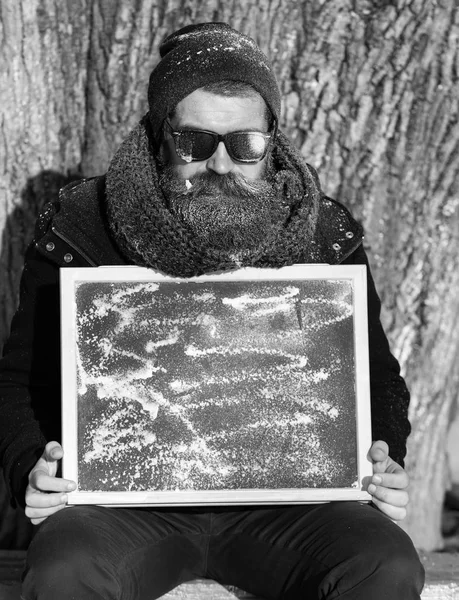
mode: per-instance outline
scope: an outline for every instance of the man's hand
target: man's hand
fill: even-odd
[[[25,496],[26,503],[25,514],[35,526],[44,521],[47,517],[65,507],[68,499],[66,492],[74,490],[76,486],[75,482],[56,477],[59,462],[63,456],[63,450],[60,444],[56,442],[49,442],[46,446],[44,452],[31,471],[29,475],[29,483],[26,489]]]
[[[369,460],[373,463],[373,475],[369,484],[367,490],[372,496],[372,501],[379,509],[393,520],[398,521],[404,519],[406,515],[406,507],[409,501],[409,496],[406,490],[409,483],[409,479],[405,470],[389,457],[389,449],[387,443],[383,441],[375,441],[371,447],[368,456]]]

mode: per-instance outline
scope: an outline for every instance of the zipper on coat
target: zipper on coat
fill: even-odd
[[[85,252],[80,249],[63,234],[57,230],[54,226],[51,227],[52,232],[69,246],[85,260],[93,267],[99,266],[91,259],[89,257]]]

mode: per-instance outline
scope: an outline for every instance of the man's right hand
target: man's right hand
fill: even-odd
[[[29,483],[26,489],[25,496],[26,505],[25,514],[35,526],[44,521],[50,515],[66,507],[68,498],[66,492],[72,491],[76,489],[76,484],[72,481],[56,477],[59,462],[63,456],[63,450],[60,444],[52,441],[47,444],[42,455],[29,474]]]

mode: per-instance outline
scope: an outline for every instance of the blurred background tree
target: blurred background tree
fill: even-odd
[[[0,346],[6,337],[15,307],[24,250],[32,238],[34,218],[45,201],[54,199],[60,186],[71,179],[102,174],[123,138],[146,111],[146,90],[149,73],[157,62],[159,41],[175,29],[194,22],[223,21],[253,37],[272,60],[283,93],[284,105],[281,126],[319,173],[325,193],[347,204],[366,229],[366,245],[383,303],[383,323],[412,393],[411,416],[413,427],[406,464],[412,479],[410,513],[404,525],[419,549],[441,548],[441,520],[443,497],[449,483],[445,450],[447,434],[457,404],[459,376],[459,245],[459,174],[458,69],[459,11],[452,0],[135,0],[0,0],[0,70],[0,236]],[[3,496],[2,525],[11,546],[19,546],[26,537],[20,516],[8,510]],[[17,540],[11,540],[12,524],[17,523]]]

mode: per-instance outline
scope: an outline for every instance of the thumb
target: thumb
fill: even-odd
[[[61,445],[57,442],[51,440],[46,446],[44,450],[43,457],[48,463],[54,463],[62,459],[63,455],[63,450]]]
[[[369,457],[372,462],[382,462],[386,460],[389,456],[389,448],[386,442],[380,440],[373,443],[370,449],[369,453]]]

